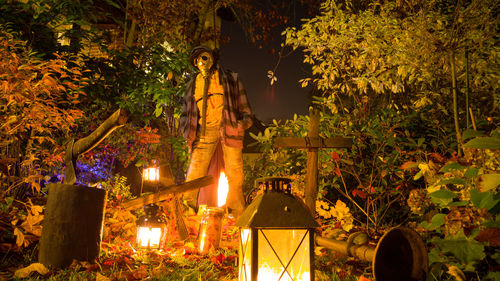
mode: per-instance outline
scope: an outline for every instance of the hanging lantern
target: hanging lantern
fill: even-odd
[[[160,249],[163,243],[164,238],[166,233],[166,225],[165,223],[158,214],[159,207],[155,204],[149,204],[144,207],[145,215],[140,217],[137,223],[137,245],[139,248],[154,249]]]
[[[236,224],[240,229],[239,264],[239,281],[262,281],[266,280],[281,281],[314,281],[314,229],[319,226],[314,219],[302,200],[291,194],[290,179],[286,178],[269,177],[256,180],[256,184],[261,183],[264,190],[245,210]]]
[[[217,191],[218,195],[218,207],[205,207],[202,213],[202,218],[200,222],[199,235],[199,250],[200,254],[207,254],[211,248],[217,248],[219,247],[222,231],[222,221],[224,214],[224,208],[221,207],[226,204],[226,200],[229,188],[228,185],[228,180],[224,172],[221,172],[218,183]]]

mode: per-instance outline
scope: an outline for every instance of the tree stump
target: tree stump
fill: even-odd
[[[106,190],[82,186],[63,184],[50,184],[49,189],[48,200],[46,206],[41,239],[40,243],[39,262],[49,267],[62,268],[70,265],[73,260],[93,262],[99,255],[105,209],[106,195]]]

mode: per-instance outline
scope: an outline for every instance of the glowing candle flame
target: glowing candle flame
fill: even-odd
[[[219,179],[217,191],[218,195],[218,206],[221,207],[226,204],[226,200],[229,188],[228,184],[228,180],[224,172],[221,172]]]
[[[143,170],[143,178],[148,181],[158,181],[159,179],[159,168],[155,167],[151,168],[148,168]]]
[[[137,236],[137,240],[138,244],[142,247],[147,247],[156,248],[159,246],[162,233],[162,229],[160,228],[143,227],[139,227],[138,230]]]
[[[272,269],[267,263],[265,263],[259,267],[258,276],[257,280],[259,281],[278,280],[287,280],[285,281],[291,280],[288,274],[282,271],[283,269],[278,266],[279,270],[275,268],[276,269]],[[311,279],[310,274],[309,272],[302,272],[300,276],[294,276],[293,280],[302,281],[307,281]]]

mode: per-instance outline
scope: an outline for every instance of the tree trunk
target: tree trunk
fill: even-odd
[[[69,266],[73,260],[93,262],[99,255],[106,197],[106,191],[102,189],[93,188],[85,186],[80,186],[64,184],[51,184],[49,187],[49,193],[45,211],[42,234],[40,243],[39,262],[47,266],[60,268]]]
[[[462,155],[461,136],[458,117],[457,93],[456,76],[455,62],[454,53],[452,50],[449,54],[450,56],[451,73],[452,77],[452,87],[453,107],[454,121],[456,133],[457,143],[457,151],[459,156],[461,156]]]

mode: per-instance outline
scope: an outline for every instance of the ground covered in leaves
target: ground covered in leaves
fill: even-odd
[[[164,245],[158,250],[138,249],[135,242],[136,221],[139,214],[122,209],[116,202],[110,201],[107,206],[100,256],[95,263],[75,261],[71,266],[65,269],[50,269],[37,262],[38,244],[41,227],[40,222],[43,218],[40,205],[30,202],[24,205],[19,202],[11,202],[8,214],[18,217],[22,222],[14,220],[12,226],[19,224],[15,233],[31,233],[22,237],[16,234],[15,240],[2,242],[2,267],[0,273],[0,280],[92,280],[101,281],[164,280],[202,280],[226,281],[238,279],[238,229],[235,225],[235,220],[226,215],[223,220],[222,238],[219,249],[211,249],[208,254],[202,255],[198,253],[197,244],[200,216],[191,212],[185,219],[189,234],[189,240],[180,241],[173,219],[169,218],[168,233]],[[316,248],[316,280],[370,280],[370,265],[321,248]],[[170,201],[162,205],[163,215],[169,216]]]

